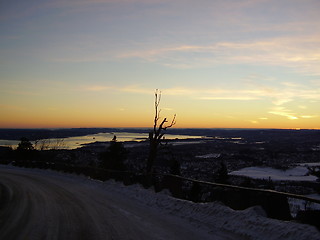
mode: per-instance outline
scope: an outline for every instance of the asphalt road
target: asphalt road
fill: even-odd
[[[6,240],[23,239],[35,240],[40,239],[78,239],[137,239],[142,240],[164,239],[168,240],[173,239],[232,239],[236,237],[223,232],[218,232],[214,235],[201,231],[195,231],[187,221],[161,213],[156,210],[142,204],[128,196],[116,192],[108,191],[77,181],[73,178],[64,176],[60,174],[49,174],[44,171],[34,171],[26,169],[0,167],[0,239]]]

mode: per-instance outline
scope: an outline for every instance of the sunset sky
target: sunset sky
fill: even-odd
[[[0,0],[0,128],[85,127],[152,127],[154,108],[154,91],[159,88],[162,92],[161,107],[161,116],[170,118],[177,113],[177,127],[240,128],[320,128],[320,0],[125,0]]]

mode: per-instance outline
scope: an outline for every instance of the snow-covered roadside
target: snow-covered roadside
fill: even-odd
[[[193,226],[193,230],[206,233],[211,233],[213,237],[215,233],[222,230],[230,233],[229,239],[233,239],[232,236],[241,236],[245,239],[297,239],[301,240],[306,239],[311,240],[316,239],[320,240],[320,232],[314,227],[307,225],[282,221],[266,218],[263,210],[259,207],[255,207],[242,211],[236,211],[218,203],[212,203],[198,204],[183,200],[176,199],[169,196],[167,192],[155,193],[150,189],[143,189],[140,185],[124,186],[123,184],[113,181],[103,182],[86,178],[87,177],[60,173],[48,170],[28,169],[21,169],[21,171],[32,172],[32,174],[38,174],[44,176],[52,176],[68,182],[74,182],[81,185],[85,185],[87,188],[98,189],[109,193],[120,198],[124,201],[135,202],[143,206],[148,206],[149,211],[151,209],[158,214],[169,215],[177,222],[188,222]],[[15,170],[18,168],[0,165],[0,168],[11,169]]]
[[[207,231],[214,234],[217,229],[221,229],[234,234],[243,236],[246,239],[263,239],[267,240],[274,239],[288,239],[292,240],[313,239],[320,239],[320,233],[315,227],[303,224],[299,224],[294,222],[283,221],[267,218],[263,209],[258,206],[252,207],[242,211],[235,211],[217,202],[209,203],[195,203],[188,201],[173,198],[168,196],[167,192],[163,192],[156,194],[151,190],[147,190],[138,185],[128,186],[124,186],[113,181],[110,181],[102,184],[104,188],[115,192],[127,195],[130,199],[134,199],[157,210],[186,220],[194,226],[195,230],[202,231]]]
[[[235,171],[231,172],[230,175],[242,176],[246,176],[251,178],[262,179],[270,179],[274,181],[316,181],[318,177],[311,175],[309,175],[308,172],[307,165],[305,164],[303,165],[299,165],[287,170],[273,169],[275,168],[267,167],[248,167]]]

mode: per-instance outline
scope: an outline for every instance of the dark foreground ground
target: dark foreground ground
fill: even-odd
[[[319,231],[314,227],[302,224],[266,218],[264,211],[259,207],[255,207],[241,211],[235,211],[218,203],[205,203],[201,204],[173,198],[165,194],[143,189],[139,186],[124,186],[113,181],[101,182],[77,176],[58,173],[48,170],[26,169],[9,166],[0,165],[0,239],[71,239],[113,239],[117,240],[134,239],[184,239],[212,239],[251,239],[314,240],[319,239]]]

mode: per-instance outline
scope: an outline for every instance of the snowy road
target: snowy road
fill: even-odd
[[[96,181],[81,177],[42,170],[22,169],[0,165],[0,239],[30,239],[34,240],[41,239],[113,239],[117,240],[128,239],[146,239],[150,240],[163,239],[167,240],[180,239],[186,240],[191,239],[211,240],[228,239],[306,239],[311,240],[320,238],[319,231],[311,226],[266,218],[260,208],[253,208],[242,211],[235,211],[218,203],[198,204],[172,198],[164,193],[155,194],[153,191],[144,189],[137,185],[131,186],[124,186],[113,181],[103,182]]]
[[[115,192],[110,192],[83,182],[57,174],[52,173],[48,174],[44,171],[32,171],[25,169],[6,169],[0,168],[0,182],[2,189],[1,193],[2,198],[0,216],[0,239],[124,239],[229,239],[232,235],[221,232],[214,235],[192,230],[192,226],[184,221],[178,221],[175,217],[162,214],[155,210],[123,195]]]

